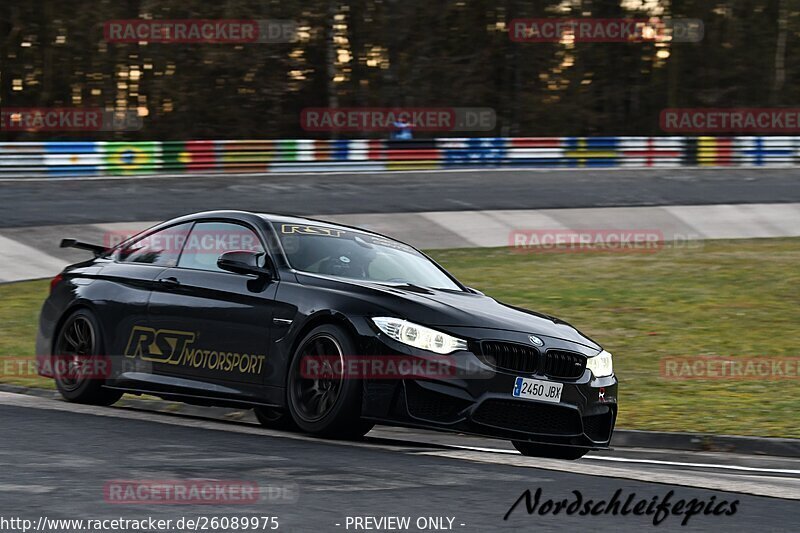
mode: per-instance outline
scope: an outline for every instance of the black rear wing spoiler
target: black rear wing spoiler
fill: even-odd
[[[60,243],[60,248],[74,248],[86,250],[90,251],[97,257],[109,251],[109,249],[101,245],[92,244],[76,240],[77,239],[62,239]]]

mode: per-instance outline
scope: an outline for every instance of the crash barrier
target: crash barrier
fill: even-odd
[[[0,142],[0,175],[57,176],[109,174],[124,175],[160,172],[173,173],[196,172],[277,172],[429,170],[457,168],[528,167],[640,167],[719,166],[789,166],[799,163],[800,137],[790,136],[771,137],[744,136],[740,137],[562,137],[540,138],[444,138],[403,141],[377,140],[251,140],[119,142]]]

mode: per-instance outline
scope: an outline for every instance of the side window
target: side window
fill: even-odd
[[[223,252],[237,250],[247,250],[261,252],[265,251],[257,234],[252,230],[240,224],[223,222],[200,222],[195,224],[188,238],[177,267],[211,271],[222,271],[217,266],[217,259]]]
[[[176,265],[192,224],[188,222],[174,226],[152,233],[125,246],[116,253],[116,260],[123,262],[149,264],[158,266],[171,267]]]

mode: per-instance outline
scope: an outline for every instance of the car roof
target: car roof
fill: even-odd
[[[276,214],[259,213],[258,215],[264,219],[274,223],[303,224],[307,225],[320,226],[333,229],[348,230],[385,237],[385,236],[373,231],[354,226],[340,224],[318,219]]]
[[[273,213],[263,213],[240,210],[216,210],[195,213],[174,219],[170,223],[201,219],[204,218],[225,218],[240,219],[244,217],[258,217],[266,221],[273,223],[301,224],[306,225],[320,226],[328,228],[349,231],[354,231],[377,236],[401,242],[394,238],[372,231],[363,228],[352,226],[311,218]]]

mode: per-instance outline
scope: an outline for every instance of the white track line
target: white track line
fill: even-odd
[[[627,465],[623,463],[603,464],[585,460],[571,461],[530,457],[509,453],[497,454],[487,453],[483,450],[476,451],[452,449],[450,450],[414,452],[420,455],[446,458],[511,467],[519,467],[562,472],[572,474],[631,480],[647,483],[683,486],[704,489],[771,497],[783,499],[800,500],[800,479],[794,477],[776,476],[746,475],[740,473],[704,472],[676,469],[643,469],[638,465]]]
[[[699,463],[670,461],[651,459],[638,459],[619,457],[599,456],[587,455],[582,460],[593,460],[626,463],[633,463],[696,468],[705,468],[738,471],[748,472],[782,474],[793,475],[800,475],[800,470],[752,467],[732,465],[725,465],[713,463]],[[521,455],[518,451],[514,450],[454,445],[446,445],[450,448],[484,452],[517,455]]]
[[[724,465],[712,463],[698,463],[671,461],[666,461],[651,459],[632,459],[619,457],[599,456],[586,456],[587,459],[613,462],[636,463],[697,468],[705,468],[740,471],[746,472],[767,473],[795,475],[800,475],[800,470],[752,467],[732,465]]]

